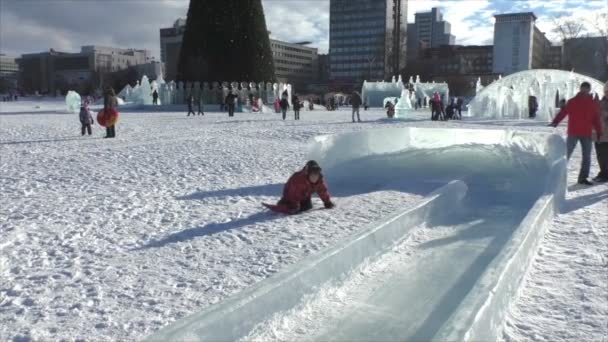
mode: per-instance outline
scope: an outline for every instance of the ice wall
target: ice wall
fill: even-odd
[[[402,89],[404,89],[404,85],[400,78],[399,81],[395,81],[393,77],[392,82],[370,82],[364,81],[363,87],[361,92],[362,100],[366,103],[371,107],[378,107],[383,106],[384,98],[394,97],[399,98],[401,95]]]
[[[538,103],[538,110],[536,114],[537,119],[544,121],[551,121],[557,110],[556,99],[568,99],[574,96],[578,91],[581,83],[587,81],[592,85],[592,92],[602,95],[603,84],[597,80],[577,73],[558,70],[527,70],[510,75],[494,82],[481,90],[468,106],[468,116],[497,119],[501,118],[520,119],[529,118],[529,96],[536,96]]]

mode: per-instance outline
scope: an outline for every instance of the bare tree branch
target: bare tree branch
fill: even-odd
[[[600,13],[595,13],[592,18],[591,23],[592,26],[595,30],[601,36],[608,36],[608,12],[602,12]]]
[[[585,28],[584,23],[571,18],[567,18],[563,17],[559,18],[554,17],[553,20],[554,28],[553,26],[552,32],[559,34],[562,42],[566,40],[580,37]]]

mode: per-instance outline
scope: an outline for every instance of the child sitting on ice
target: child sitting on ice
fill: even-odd
[[[282,197],[276,206],[266,205],[270,208],[275,211],[287,214],[295,214],[312,209],[312,202],[311,198],[312,194],[317,193],[323,202],[325,208],[330,209],[335,206],[331,199],[321,172],[321,168],[316,161],[310,161],[307,162],[303,169],[293,174],[285,184]]]
[[[89,102],[88,101],[84,101],[81,105],[80,112],[79,116],[81,124],[81,135],[84,136],[86,130],[88,133],[88,135],[92,135],[92,131],[91,126],[94,122],[92,115],[88,107]]]

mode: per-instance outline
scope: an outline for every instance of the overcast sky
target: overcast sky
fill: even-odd
[[[83,45],[102,45],[127,48],[143,48],[152,50],[159,57],[159,28],[171,26],[176,18],[186,16],[189,0],[0,0],[0,53],[11,55],[45,51],[51,48],[61,51],[76,52]],[[554,17],[577,17],[586,22],[596,13],[607,10],[607,0],[465,0],[451,1],[429,0],[409,0],[408,21],[413,21],[414,12],[426,11],[435,6],[443,9],[446,19],[452,23],[452,33],[456,36],[457,44],[491,44],[493,35],[493,14],[523,11],[534,11],[539,18],[538,24],[542,31],[550,32]],[[263,0],[267,23],[273,38],[290,41],[310,41],[323,52],[328,51],[329,0]]]

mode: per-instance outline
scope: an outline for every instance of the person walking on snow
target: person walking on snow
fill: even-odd
[[[287,99],[287,97],[283,97],[280,101],[280,106],[283,120],[287,119],[286,118],[286,114],[289,107],[289,103]]]
[[[104,111],[107,111],[113,109],[115,110],[118,106],[118,103],[117,98],[113,89],[114,88],[108,88],[105,93],[104,96]],[[111,125],[113,126],[106,127],[106,134],[105,138],[115,138],[116,134],[115,127],[115,125]]]
[[[237,97],[237,96],[232,93],[232,91],[230,91],[226,97],[225,100],[225,105],[226,105],[228,109],[229,117],[233,117],[235,112],[235,101]]]
[[[604,86],[604,95],[600,103],[600,108],[601,120],[603,127],[603,135],[596,135],[596,142],[595,146],[598,163],[600,168],[600,172],[593,180],[597,182],[608,182],[608,81]]]
[[[188,112],[187,116],[190,116],[191,113],[194,117],[196,114],[193,109],[194,103],[194,99],[193,95],[189,94],[187,98]]]
[[[326,209],[330,209],[336,206],[332,201],[322,174],[322,170],[316,161],[312,161],[307,162],[303,169],[293,174],[285,184],[282,197],[278,202],[276,210],[286,214],[297,214],[312,209],[312,194],[317,193],[323,202]]]
[[[294,112],[294,120],[299,120],[300,112],[301,104],[300,106],[300,101],[297,95],[294,95],[292,99],[293,108]]]
[[[85,135],[85,131],[88,132],[88,135],[92,135],[92,131],[91,126],[92,125],[94,121],[91,113],[88,107],[88,101],[86,101],[82,103],[80,110],[79,117],[81,124],[81,135],[83,136]]]
[[[355,120],[355,114],[356,112],[358,122],[361,122],[360,115],[360,107],[362,103],[363,102],[361,97],[357,91],[353,92],[351,97],[352,115],[352,121],[354,124]]]
[[[587,185],[594,185],[588,179],[590,170],[592,141],[592,132],[594,128],[598,137],[603,137],[603,130],[600,115],[600,110],[599,103],[590,95],[591,87],[588,82],[582,82],[579,93],[573,98],[568,101],[564,109],[559,112],[557,116],[549,126],[557,127],[562,120],[567,116],[569,116],[567,135],[567,158],[569,160],[578,142],[580,142],[582,149],[582,162],[580,172],[578,178],[578,184]]]
[[[153,101],[153,105],[158,105],[158,101],[159,95],[157,91],[158,90],[154,90],[153,94],[152,92]]]
[[[203,98],[201,94],[198,99],[198,115],[202,115],[204,116],[203,108],[204,108]]]

